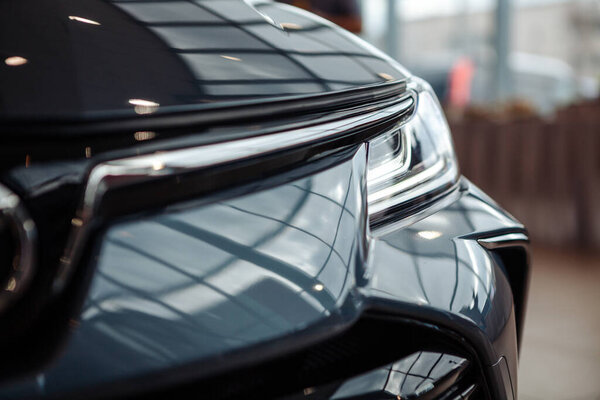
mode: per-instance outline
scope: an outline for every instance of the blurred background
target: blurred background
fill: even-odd
[[[600,399],[600,0],[285,0],[328,18],[361,36],[399,61],[415,74],[429,81],[443,104],[453,132],[457,154],[463,174],[483,189],[527,226],[532,239],[533,267],[520,370],[519,399]]]

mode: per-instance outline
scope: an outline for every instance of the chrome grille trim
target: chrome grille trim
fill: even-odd
[[[403,123],[413,115],[416,94],[410,91],[382,106],[378,104],[367,107],[364,112],[350,117],[321,124],[298,128],[265,135],[193,147],[107,161],[96,165],[90,171],[81,203],[72,221],[72,226],[53,286],[53,294],[61,292],[70,280],[74,270],[80,259],[91,230],[91,224],[101,208],[103,198],[109,191],[141,183],[147,183],[163,178],[196,171],[237,161],[261,157],[281,151],[314,145],[332,139],[347,137],[360,130],[376,125],[380,122],[398,119],[398,123]],[[172,203],[182,199],[172,198]]]

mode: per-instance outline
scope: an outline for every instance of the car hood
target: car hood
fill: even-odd
[[[259,98],[326,93],[403,79],[406,75],[402,67],[360,40],[324,20],[290,6],[264,1],[254,2],[239,0],[204,1],[134,1],[72,0],[51,1],[29,0],[7,0],[0,3],[0,119],[80,119],[119,114],[149,114],[204,107],[208,104],[236,102]]]

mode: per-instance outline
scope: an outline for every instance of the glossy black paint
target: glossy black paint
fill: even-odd
[[[473,234],[523,230],[522,226],[486,199],[478,190],[467,183],[450,205],[420,221],[380,237],[370,237],[366,230],[366,209],[364,175],[366,156],[361,146],[351,158],[334,167],[284,185],[204,206],[190,204],[150,216],[113,225],[101,239],[96,271],[82,311],[62,356],[35,380],[5,387],[1,395],[15,398],[64,394],[74,391],[88,397],[98,393],[110,393],[111,384],[120,390],[128,389],[128,382],[148,381],[147,387],[166,381],[189,378],[231,367],[225,354],[265,345],[286,337],[300,343],[309,332],[331,333],[343,329],[365,310],[374,309],[427,322],[460,333],[475,350],[490,380],[496,379],[496,398],[512,398],[512,387],[516,390],[516,343],[512,294],[503,267],[474,239]],[[511,373],[503,378],[493,366],[505,357]],[[172,377],[168,371],[196,364],[204,366]],[[365,251],[367,240],[371,251],[367,262]],[[76,369],[77,379],[71,377]]]
[[[143,1],[67,0],[63,1],[9,0],[0,4],[0,55],[5,59],[20,57],[27,61],[23,64],[0,63],[0,119],[68,119],[95,118],[160,113],[202,108],[206,104],[236,101],[252,98],[324,93],[405,78],[405,72],[385,56],[346,33],[313,16],[286,5],[265,1],[226,0],[222,1],[186,0]]]
[[[383,231],[369,232],[365,192],[366,149],[363,143],[372,133],[294,153],[295,158],[258,160],[260,166],[236,165],[235,173],[211,172],[188,184],[197,201],[167,205],[158,203],[137,213],[135,202],[112,201],[135,213],[100,225],[70,288],[57,300],[47,305],[49,287],[90,168],[104,160],[276,132],[294,126],[313,126],[328,118],[343,118],[404,92],[407,73],[396,63],[346,33],[306,13],[273,2],[232,0],[162,1],[9,1],[0,4],[0,54],[4,59],[19,56],[28,62],[18,65],[0,64],[0,180],[21,196],[41,229],[42,264],[27,303],[2,316],[1,398],[93,397],[124,395],[187,382],[276,357],[352,329],[368,313],[397,318],[455,339],[496,398],[513,398],[516,392],[517,332],[522,320],[525,285],[519,290],[517,275],[527,276],[527,264],[483,247],[476,240],[525,229],[467,181],[420,217]]]

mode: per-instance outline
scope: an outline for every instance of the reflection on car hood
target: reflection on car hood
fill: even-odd
[[[182,108],[199,107],[207,103],[238,101],[243,99],[328,92],[405,78],[404,70],[388,58],[349,34],[319,18],[289,6],[270,2],[250,2],[239,0],[205,1],[140,1],[68,0],[47,2],[38,0],[8,0],[0,3],[0,118],[9,119],[33,118],[78,118],[111,115],[115,112],[145,114]]]

